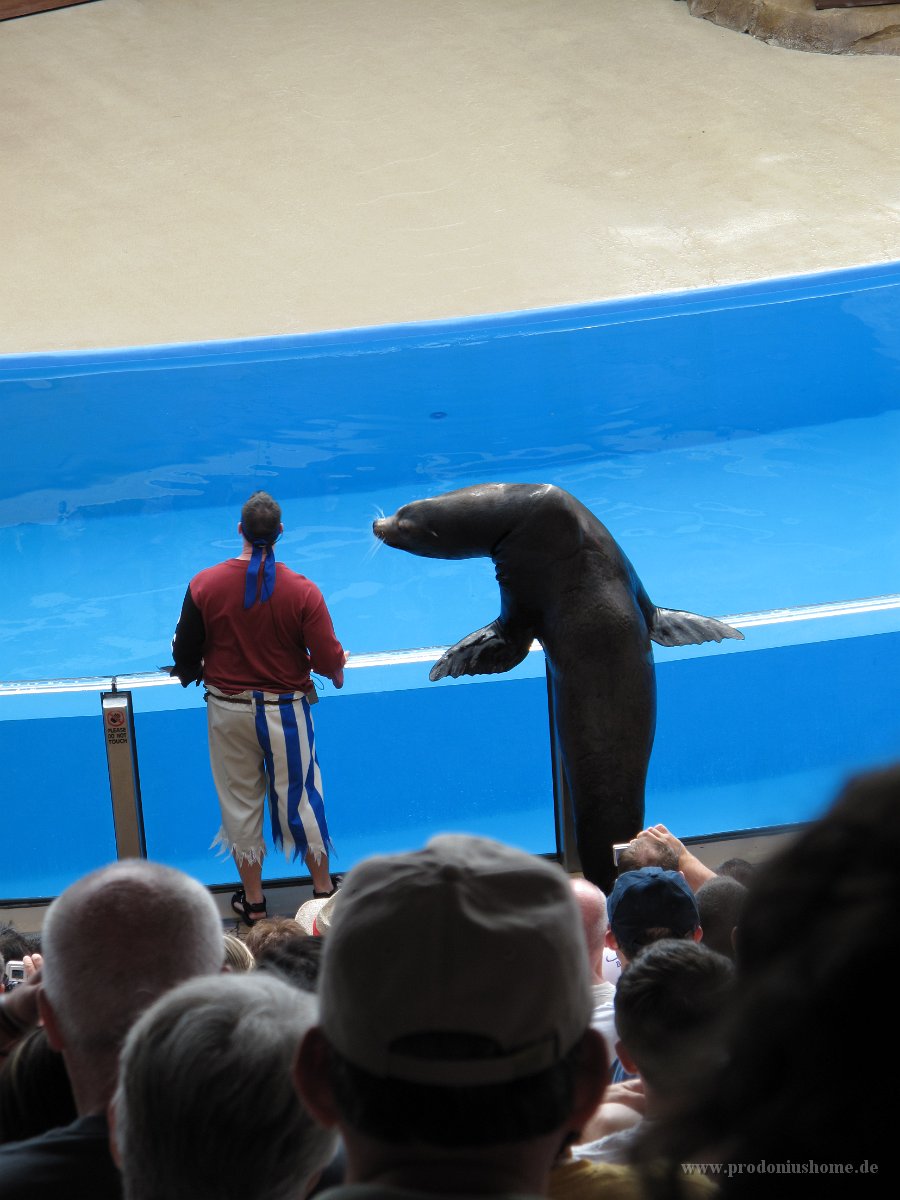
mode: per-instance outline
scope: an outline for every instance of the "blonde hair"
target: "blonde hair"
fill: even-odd
[[[225,962],[232,972],[240,973],[255,969],[255,960],[253,955],[246,945],[237,935],[230,933],[224,933]]]

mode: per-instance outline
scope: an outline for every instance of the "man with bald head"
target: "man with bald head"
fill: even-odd
[[[614,1006],[615,986],[604,977],[603,968],[608,923],[606,895],[599,887],[584,878],[571,878],[570,883],[577,902],[585,937],[591,971],[593,1002],[591,1026],[603,1035],[610,1063],[615,1060],[617,1036],[614,1021]]]
[[[91,1196],[92,1200],[117,1200],[122,1194],[121,1180],[109,1153],[106,1110],[115,1089],[119,1052],[130,1026],[157,997],[187,978],[221,971],[224,963],[222,924],[211,896],[201,884],[175,869],[137,859],[125,860],[92,872],[70,886],[50,905],[42,929],[43,968],[37,1005],[51,1045],[63,1053],[79,1116],[72,1124],[28,1140],[0,1146],[0,1194],[6,1200]]]

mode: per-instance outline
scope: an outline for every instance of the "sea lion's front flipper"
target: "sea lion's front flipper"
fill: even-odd
[[[703,616],[684,611],[656,608],[654,618],[649,630],[651,639],[658,644],[665,646],[677,646],[703,643],[709,641],[719,642],[727,638],[743,640],[744,636],[740,631],[715,618]]]
[[[511,670],[526,657],[533,641],[533,634],[529,631],[512,630],[496,620],[490,624],[468,635],[445,652],[428,674],[431,681],[436,681],[449,675],[454,678],[465,675],[500,673]]]

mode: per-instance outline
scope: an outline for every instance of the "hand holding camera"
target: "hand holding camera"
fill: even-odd
[[[4,976],[5,993],[0,997],[0,1054],[5,1053],[6,1048],[10,1046],[39,1022],[38,999],[43,958],[39,953],[31,956],[26,955],[22,960],[12,960],[5,965]]]
[[[21,984],[25,982],[26,977],[26,973],[24,960],[12,960],[6,964],[4,975],[4,983],[5,991],[9,992],[13,990]]]

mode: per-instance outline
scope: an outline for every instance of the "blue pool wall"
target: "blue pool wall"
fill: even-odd
[[[124,514],[184,513],[186,526],[206,507],[232,512],[254,487],[268,487],[284,501],[408,486],[411,497],[508,474],[535,481],[559,466],[605,457],[618,462],[670,446],[730,442],[772,430],[874,417],[900,409],[900,269],[897,264],[812,277],[482,319],[249,341],[0,358],[0,395],[10,430],[0,488],[0,525],[12,539],[22,527],[59,522],[61,512],[95,520]],[[900,634],[893,615],[855,621],[811,622],[658,661],[659,723],[648,783],[647,821],[663,820],[685,837],[792,824],[818,813],[849,774],[896,758],[900,747],[900,709],[895,700]],[[492,833],[540,854],[556,850],[544,677],[539,654],[507,678],[428,684],[427,664],[350,670],[344,693],[327,689],[315,713],[339,870],[372,851],[409,848],[440,828]],[[0,898],[48,896],[116,854],[98,699],[106,681],[79,692],[0,692],[4,830],[12,847],[0,879]],[[133,691],[149,854],[214,884],[232,881],[235,870],[206,851],[218,822],[205,748],[205,712],[198,690],[166,686]],[[271,877],[304,873],[272,857]],[[555,440],[561,414],[579,437]],[[884,555],[885,592],[897,565]],[[160,656],[171,633],[170,623],[159,629]],[[15,663],[15,639],[6,638],[8,661]],[[391,652],[397,643],[362,648]]]

